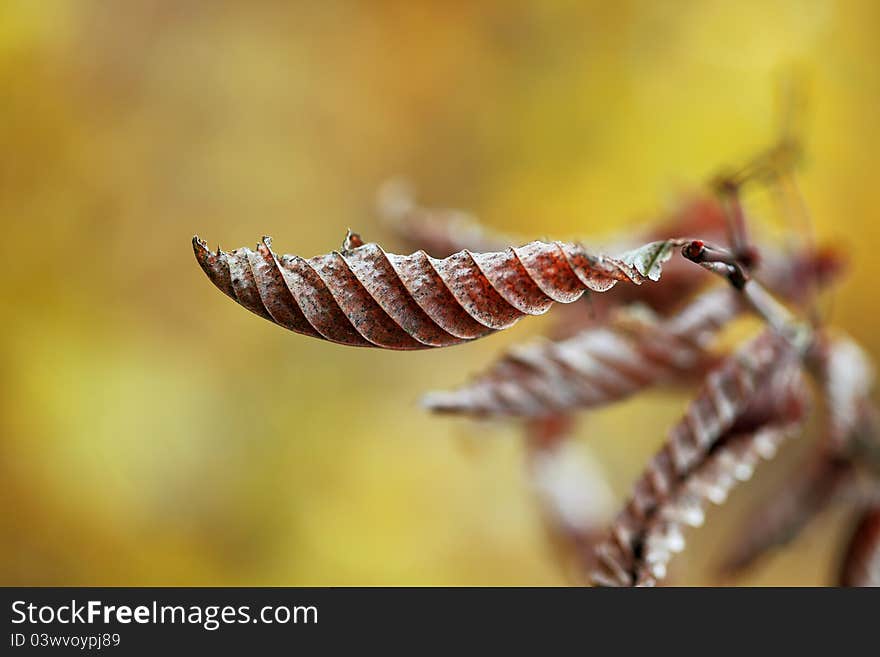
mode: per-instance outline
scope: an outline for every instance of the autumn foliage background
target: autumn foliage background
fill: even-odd
[[[0,210],[4,256],[0,368],[0,584],[179,584],[244,585],[419,584],[560,584],[566,581],[550,556],[524,473],[518,429],[430,417],[415,404],[421,391],[459,384],[511,344],[546,328],[553,317],[526,320],[505,334],[449,350],[409,353],[344,348],[288,333],[239,309],[211,286],[191,256],[193,232],[231,249],[272,234],[277,250],[309,256],[337,247],[349,225],[393,250],[399,246],[373,210],[376,187],[391,174],[407,174],[426,204],[470,209],[491,226],[531,237],[607,237],[632,231],[723,166],[739,162],[772,140],[778,121],[776,94],[779,77],[793,73],[808,84],[803,183],[819,235],[847,247],[852,275],[822,306],[831,320],[880,357],[878,148],[877,110],[880,105],[880,4],[873,2],[483,2],[479,3],[53,2],[7,0],[0,5]],[[584,419],[577,433],[601,455],[620,499],[685,404],[685,394],[655,393]],[[830,513],[740,582],[755,584],[829,583],[845,513]],[[674,562],[681,583],[713,583],[712,566],[752,498],[794,465],[808,438],[759,472],[694,538],[686,555]],[[747,199],[754,214],[771,217],[766,193]]]

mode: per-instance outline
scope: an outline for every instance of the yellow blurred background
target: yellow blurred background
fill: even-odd
[[[403,353],[345,348],[291,334],[240,309],[213,288],[192,258],[192,234],[233,249],[272,234],[277,251],[311,256],[337,247],[349,225],[394,250],[399,246],[374,213],[375,188],[391,174],[409,175],[426,204],[470,209],[492,227],[531,236],[605,235],[634,229],[686,187],[699,184],[721,166],[738,163],[774,138],[778,77],[793,69],[809,80],[804,187],[820,234],[852,249],[852,273],[827,305],[832,322],[880,354],[880,302],[876,290],[880,195],[873,152],[880,150],[880,3],[824,1],[406,2],[58,1],[4,0],[0,5],[0,211],[4,262],[0,359],[0,584],[191,585],[563,584],[567,581],[550,555],[524,472],[518,429],[429,417],[416,404],[420,392],[463,382],[510,344],[549,327],[545,318],[527,320],[504,335],[443,351]],[[578,436],[596,446],[620,499],[685,403],[683,395],[656,394],[584,420]],[[740,584],[818,584],[830,582],[846,515],[836,511],[816,522],[791,548],[768,558]],[[676,564],[679,584],[713,583],[712,566],[750,501],[793,465],[797,447],[717,511]]]

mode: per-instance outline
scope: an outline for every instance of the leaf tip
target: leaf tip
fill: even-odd
[[[639,248],[622,255],[620,259],[625,263],[635,268],[640,275],[656,282],[660,279],[662,272],[662,265],[670,259],[676,240],[664,240],[649,243]]]
[[[358,233],[352,231],[351,228],[348,228],[342,244],[342,249],[343,253],[347,252],[364,245],[364,241]]]

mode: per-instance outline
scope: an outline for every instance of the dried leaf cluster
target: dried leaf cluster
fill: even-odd
[[[198,237],[193,240],[196,257],[208,277],[223,292],[249,310],[292,331],[346,345],[406,350],[448,346],[470,341],[509,327],[526,315],[544,314],[556,302],[569,305],[549,337],[516,347],[457,389],[428,393],[423,405],[438,413],[517,420],[525,429],[529,471],[552,543],[580,577],[600,585],[653,585],[665,581],[671,557],[685,548],[685,528],[701,526],[709,503],[721,505],[736,485],[748,481],[759,462],[772,459],[785,441],[801,434],[821,406],[821,439],[807,462],[754,510],[722,563],[724,572],[739,572],[770,549],[790,540],[830,502],[846,503],[858,518],[840,567],[840,585],[880,585],[880,443],[872,391],[875,373],[868,357],[851,339],[829,330],[816,311],[817,295],[841,273],[840,254],[801,238],[782,245],[751,242],[741,198],[743,188],[753,183],[768,184],[787,195],[797,194],[792,171],[792,145],[784,141],[737,172],[717,179],[712,192],[690,200],[633,246],[620,247],[616,256],[600,255],[575,242],[529,242],[493,233],[462,212],[423,209],[399,182],[383,187],[379,205],[389,225],[416,252],[397,256],[349,232],[340,250],[308,259],[274,253],[267,237],[254,250],[210,251]],[[598,409],[658,386],[695,386],[695,395],[637,481],[621,512],[609,522],[610,493],[598,461],[571,438],[575,412]],[[746,312],[761,318],[766,328],[727,353],[718,346],[719,333]],[[587,293],[592,303],[574,303]]]

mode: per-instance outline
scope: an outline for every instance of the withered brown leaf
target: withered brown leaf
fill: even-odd
[[[346,345],[405,350],[447,346],[473,340],[511,326],[524,316],[544,314],[555,302],[572,303],[587,291],[605,292],[619,282],[638,284],[660,278],[662,265],[671,255],[675,240],[658,241],[614,257],[590,255],[580,244],[534,242],[502,252],[474,253],[464,250],[440,260],[419,251],[406,256],[387,253],[375,243],[363,243],[358,236],[349,233],[341,250],[307,259],[292,255],[276,256],[266,236],[254,251],[244,247],[231,252],[211,252],[197,236],[192,240],[196,258],[212,282],[223,292],[249,310],[292,331]]]
[[[713,447],[728,431],[742,432],[756,429],[778,414],[775,396],[767,394],[755,395],[757,390],[772,384],[772,374],[783,372],[797,359],[797,354],[786,340],[772,330],[767,330],[740,348],[707,376],[705,384],[688,407],[683,417],[669,432],[665,444],[652,459],[636,483],[630,500],[612,524],[607,538],[597,548],[598,567],[593,580],[601,585],[630,586],[635,582],[638,553],[646,526],[656,509],[673,495],[678,485],[702,462]],[[761,407],[765,403],[771,406],[767,409]]]
[[[798,369],[791,368],[791,382],[781,384],[783,388],[780,392],[773,391],[773,385],[760,393],[772,396],[771,406],[777,406],[778,415],[771,417],[766,414],[769,407],[764,400],[753,401],[752,406],[738,422],[743,426],[761,425],[738,432],[735,425],[708,454],[702,463],[683,479],[672,496],[658,507],[645,527],[637,568],[637,585],[654,585],[666,577],[668,563],[674,554],[684,549],[685,541],[683,531],[685,527],[698,527],[703,524],[705,507],[709,502],[721,506],[736,484],[749,480],[760,461],[773,459],[783,442],[799,433],[802,427],[809,396],[804,378]],[[775,376],[776,381],[782,381],[781,377]]]

